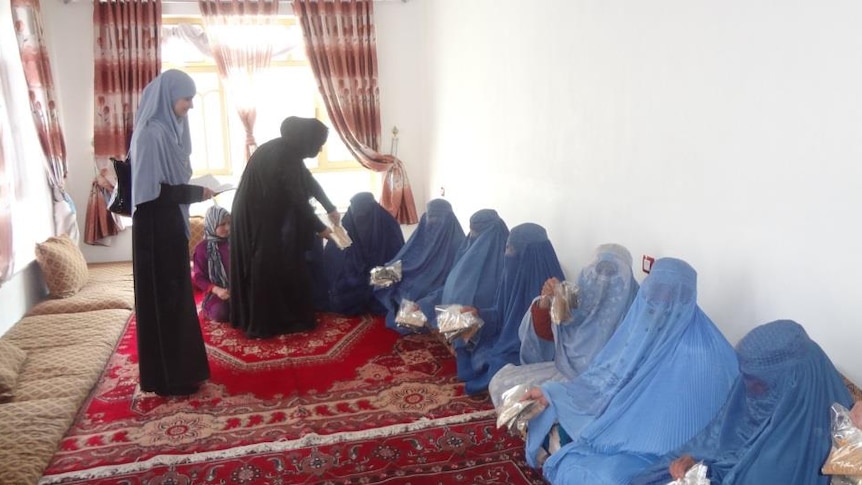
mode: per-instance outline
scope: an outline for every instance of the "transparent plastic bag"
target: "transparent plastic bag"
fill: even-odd
[[[395,322],[401,327],[417,330],[424,327],[427,322],[427,318],[416,303],[410,300],[403,299],[395,318]]]
[[[399,260],[388,266],[379,266],[375,267],[370,270],[370,284],[375,287],[380,288],[388,287],[400,281],[402,277],[402,262]]]
[[[692,466],[686,473],[684,477],[670,482],[666,485],[710,485],[711,481],[707,478],[708,470],[707,466],[700,462]]]
[[[452,305],[441,305],[435,307],[438,331],[450,342],[461,336],[467,342],[482,326],[485,322],[473,312],[462,312],[463,306],[454,304]]]
[[[572,311],[578,307],[578,297],[579,289],[576,284],[566,281],[554,283],[554,293],[551,298],[550,307],[550,314],[552,323],[558,325],[566,322],[570,320],[572,315]]]
[[[351,239],[342,225],[339,224],[332,227],[331,237],[331,241],[335,243],[339,249],[344,250],[352,245],[352,239]]]
[[[831,418],[832,448],[821,470],[822,474],[833,475],[832,483],[845,485],[854,484],[862,484],[862,431],[854,425],[849,412],[844,406],[835,402],[831,407]]]
[[[528,422],[534,417],[543,411],[545,406],[533,399],[525,399],[530,389],[524,384],[519,384],[509,389],[502,394],[502,401],[500,406],[497,410],[498,417],[497,422],[497,428],[506,427],[511,434],[516,434],[522,436],[526,434]]]

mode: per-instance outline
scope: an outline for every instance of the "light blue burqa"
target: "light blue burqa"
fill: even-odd
[[[176,101],[183,98],[193,98],[196,93],[195,83],[189,75],[179,70],[172,69],[164,72],[147,85],[143,92],[139,106],[135,116],[135,126],[130,147],[130,158],[132,170],[132,196],[133,212],[137,205],[154,200],[160,196],[160,184],[177,185],[187,184],[192,174],[190,158],[191,150],[191,138],[187,116],[177,117],[173,110]],[[183,218],[188,225],[188,204],[182,204]]]
[[[386,265],[390,265],[400,260],[402,264],[402,278],[400,282],[385,288],[375,288],[374,295],[386,309],[386,326],[402,334],[411,333],[412,330],[403,328],[394,321],[403,299],[409,300],[419,305],[426,317],[434,314],[434,306],[439,304],[443,286],[454,263],[457,252],[466,238],[464,232],[453,211],[450,203],[442,198],[429,201],[417,227],[408,240]]]
[[[553,484],[623,485],[662,456],[689,440],[711,420],[725,401],[738,372],[735,351],[719,330],[696,303],[696,271],[680,259],[664,258],[657,261],[643,284],[622,323],[593,361],[575,380],[565,383],[548,382],[540,387],[551,405],[528,424],[527,459],[535,467],[539,448],[554,423],[558,422],[571,441],[549,457],[543,466],[543,474]]]
[[[523,316],[547,279],[553,277],[565,279],[555,251],[544,228],[534,223],[524,223],[513,228],[509,235],[503,265],[503,273],[493,306],[478,309],[484,324],[476,336],[468,344],[460,340],[455,340],[458,376],[465,384],[466,393],[473,394],[485,391],[492,376],[505,365],[519,362],[520,341],[518,331]]]
[[[493,303],[502,276],[505,248],[509,233],[508,227],[494,209],[482,209],[473,214],[470,219],[470,233],[459,250],[455,264],[449,274],[443,287],[440,305],[458,304],[480,308],[490,307]]]
[[[789,320],[779,320],[756,327],[737,344],[740,374],[725,405],[712,422],[691,441],[660,462],[656,467],[633,480],[638,485],[652,484],[663,485],[670,480],[668,465],[675,458],[687,454],[707,465],[711,483],[718,485],[775,484],[810,485],[827,485],[830,479],[819,472],[830,450],[830,406],[837,402],[848,408],[852,407],[852,398],[840,375],[819,345],[810,339],[801,325]]]
[[[593,260],[580,273],[577,282],[579,291],[577,308],[573,310],[570,318],[559,325],[552,325],[554,340],[550,341],[541,338],[536,334],[531,310],[526,311],[519,330],[521,342],[520,357],[521,365],[507,365],[494,376],[489,386],[489,391],[495,406],[499,406],[502,394],[511,387],[521,384],[532,387],[547,381],[569,381],[580,375],[607,342],[625,316],[638,291],[639,286],[632,273],[632,257],[626,248],[617,244],[603,244],[596,249]]]

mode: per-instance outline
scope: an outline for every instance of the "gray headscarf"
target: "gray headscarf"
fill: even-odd
[[[135,125],[131,141],[130,154],[132,169],[132,193],[133,209],[138,205],[158,198],[160,191],[160,183],[174,185],[187,184],[192,174],[190,159],[191,141],[189,126],[187,117],[176,117],[173,108],[177,100],[194,96],[196,92],[195,83],[189,75],[181,71],[172,69],[164,72],[158,76],[145,87],[135,118]],[[187,220],[188,205],[182,205]]]

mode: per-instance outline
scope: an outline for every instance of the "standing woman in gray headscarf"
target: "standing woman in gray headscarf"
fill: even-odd
[[[130,151],[132,169],[133,233],[133,261],[137,324],[136,328],[141,390],[167,396],[194,394],[210,374],[206,352],[194,301],[189,266],[188,243],[188,204],[212,198],[213,193],[210,189],[188,184],[192,173],[190,161],[191,143],[187,114],[197,89],[192,78],[182,71],[168,70],[151,81],[144,90],[136,116]]]

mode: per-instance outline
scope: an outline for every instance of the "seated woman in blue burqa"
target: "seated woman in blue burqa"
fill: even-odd
[[[402,334],[414,333],[417,329],[405,327],[394,321],[404,300],[411,302],[429,319],[435,315],[435,307],[440,301],[443,286],[455,260],[456,255],[466,236],[448,201],[440,198],[429,201],[416,229],[401,249],[385,266],[390,266],[399,260],[401,263],[401,280],[391,286],[374,288],[374,294],[386,310],[386,326]]]
[[[593,260],[581,270],[577,281],[578,293],[577,307],[572,310],[568,319],[557,324],[553,323],[550,313],[550,301],[554,294],[553,285],[560,282],[554,278],[549,279],[543,287],[541,296],[536,298],[522,320],[519,332],[521,342],[520,365],[508,364],[495,374],[489,386],[489,392],[496,407],[500,406],[502,394],[515,385],[536,386],[549,381],[569,381],[580,375],[611,337],[625,316],[637,293],[639,287],[632,270],[632,256],[626,248],[617,244],[603,244],[597,248]]]
[[[477,313],[484,323],[478,332],[465,341],[456,339],[454,345],[456,352],[458,378],[464,382],[466,392],[474,394],[486,391],[493,375],[505,365],[519,363],[520,342],[518,331],[522,318],[547,279],[552,277],[562,280],[564,276],[555,251],[544,228],[534,223],[525,223],[514,227],[510,232],[505,249],[501,282],[497,290],[493,304],[488,307],[466,309]]]
[[[352,197],[347,211],[342,220],[342,225],[352,241],[351,245],[343,250],[330,240],[326,245],[323,254],[323,262],[327,285],[329,306],[327,310],[345,315],[358,315],[368,313],[383,314],[387,311],[374,296],[372,287],[369,281],[369,273],[372,268],[383,265],[398,253],[405,242],[400,225],[392,215],[376,202],[372,194],[368,192],[360,192]]]
[[[493,305],[502,276],[505,248],[509,233],[509,229],[494,209],[481,209],[470,217],[470,232],[456,255],[456,261],[449,274],[443,287],[440,305],[458,305],[485,308]]]
[[[543,475],[554,485],[625,485],[634,476],[655,463],[659,457],[677,448],[690,439],[707,424],[723,405],[738,374],[736,356],[730,343],[696,303],[696,271],[680,259],[663,258],[657,260],[620,325],[591,363],[579,376],[569,382],[547,382],[529,392],[530,397],[548,406],[528,423],[526,458],[531,465],[537,466],[547,457],[542,466]]]
[[[635,478],[632,483],[639,485],[655,484],[662,485],[682,476],[696,461],[705,464],[710,483],[717,485],[778,484],[807,485],[828,485],[831,477],[819,473],[829,453],[831,442],[829,406],[838,403],[849,409],[852,403],[851,396],[840,375],[819,345],[810,339],[801,325],[789,320],[781,320],[762,325],[749,332],[736,346],[740,373],[724,406],[711,422],[689,442],[665,457],[654,467]]]

